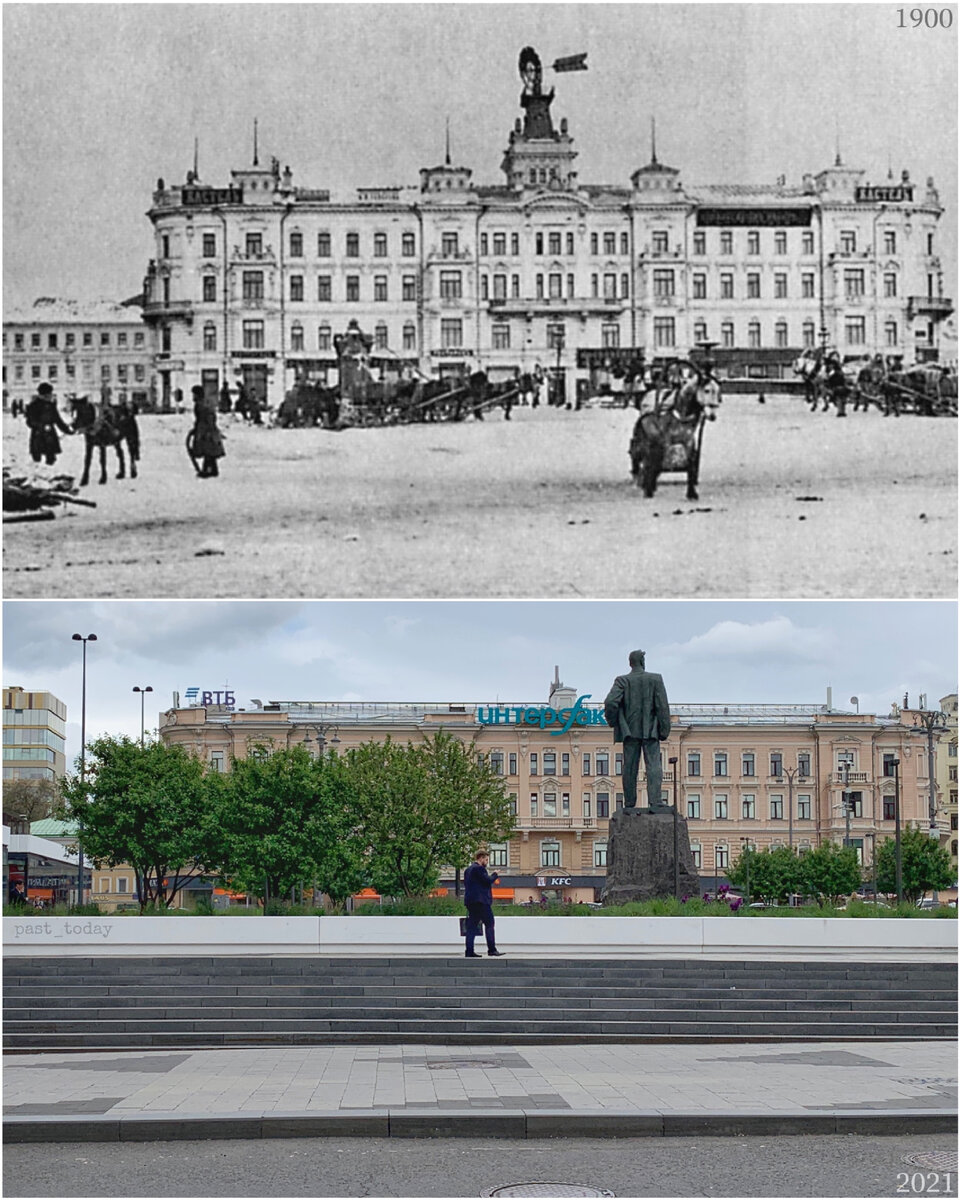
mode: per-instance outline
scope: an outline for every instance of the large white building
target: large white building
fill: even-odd
[[[26,403],[35,394],[40,383],[48,382],[60,398],[73,394],[99,399],[106,388],[114,401],[131,401],[139,410],[149,407],[156,394],[154,336],[143,322],[139,302],[118,303],[106,300],[84,302],[71,299],[41,298],[28,307],[3,313],[3,392],[5,409],[15,401]]]
[[[642,348],[648,359],[685,354],[697,341],[715,341],[722,372],[729,377],[785,378],[799,349],[829,339],[849,358],[880,351],[910,361],[938,356],[940,322],[953,310],[943,291],[936,230],[943,212],[932,178],[918,186],[906,172],[877,186],[840,161],[790,187],[783,178],[764,185],[693,185],[656,157],[610,184],[580,182],[566,117],[556,125],[538,80],[527,79],[502,163],[503,183],[477,184],[470,168],[447,161],[420,171],[420,186],[364,188],[345,201],[294,183],[292,171],[273,160],[233,171],[227,186],[206,185],[192,170],[182,185],[158,181],[149,215],[155,231],[155,255],[147,271],[145,318],[159,330],[158,368],[164,403],[199,381],[211,390],[239,382],[272,404],[300,377],[326,378],[337,366],[333,339],[354,318],[382,351],[441,377],[481,366],[495,377],[540,365],[554,370],[569,394],[593,387],[597,369]]]

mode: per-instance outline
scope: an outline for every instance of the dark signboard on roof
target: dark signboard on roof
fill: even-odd
[[[769,226],[782,227],[811,225],[811,207],[788,207],[759,208],[753,207],[716,207],[700,208],[697,212],[697,225],[715,227],[750,227]]]

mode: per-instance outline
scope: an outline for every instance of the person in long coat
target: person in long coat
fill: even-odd
[[[652,812],[666,811],[669,807],[661,799],[662,765],[660,743],[669,737],[671,726],[670,710],[662,675],[645,671],[645,653],[637,649],[629,654],[630,674],[618,676],[604,702],[605,721],[614,729],[614,741],[624,743],[622,777],[625,809],[635,809],[637,805],[637,781],[641,751],[646,762],[648,806]]]
[[[53,394],[53,387],[45,382],[39,385],[37,393],[26,406],[25,417],[30,432],[29,445],[29,452],[34,462],[39,463],[45,459],[47,466],[53,466],[62,450],[57,430],[68,434],[73,432],[60,416]]]
[[[202,461],[197,473],[202,477],[214,477],[219,475],[217,460],[226,454],[222,436],[217,425],[216,402],[206,397],[203,386],[196,385],[192,388],[195,422],[188,441],[193,459]]]

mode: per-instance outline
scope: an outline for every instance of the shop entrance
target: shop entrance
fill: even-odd
[[[243,385],[248,398],[254,400],[259,408],[264,409],[267,404],[267,366],[263,364],[244,364],[242,368]]]

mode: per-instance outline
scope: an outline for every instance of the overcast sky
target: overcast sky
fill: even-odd
[[[171,705],[173,691],[232,689],[241,708],[252,700],[332,700],[544,703],[557,665],[563,682],[601,701],[633,648],[647,650],[647,667],[663,674],[671,702],[824,703],[830,685],[835,707],[844,708],[858,695],[860,711],[885,713],[908,692],[913,703],[926,691],[930,705],[957,688],[956,604],[948,602],[632,602],[556,601],[434,602],[9,601],[4,604],[4,685],[51,691],[68,705],[68,763],[78,754],[82,650],[71,634],[98,635],[87,651],[87,736],[102,733],[139,735],[140,700],[131,687],[154,687],[146,708],[146,728],[156,728],[158,713]]]
[[[449,116],[454,160],[473,168],[475,182],[501,183],[500,161],[519,108],[518,52],[531,43],[547,66],[560,56],[587,52],[589,71],[544,78],[557,87],[554,118],[569,117],[583,182],[627,183],[632,170],[648,161],[650,117],[656,115],[659,159],[681,169],[684,182],[773,182],[783,173],[792,185],[832,163],[838,140],[844,160],[878,183],[906,168],[921,186],[933,174],[946,207],[943,246],[946,294],[956,298],[957,20],[951,29],[899,29],[896,6],[865,4],[500,4],[496,5],[8,4],[3,5],[4,303],[29,304],[39,295],[124,298],[139,292],[152,247],[152,230],[145,216],[157,178],[183,181],[198,136],[201,179],[220,187],[251,158],[253,118],[259,117],[261,163],[274,155],[293,169],[295,183],[344,195],[359,186],[417,184],[419,168],[443,161],[445,119]]]

